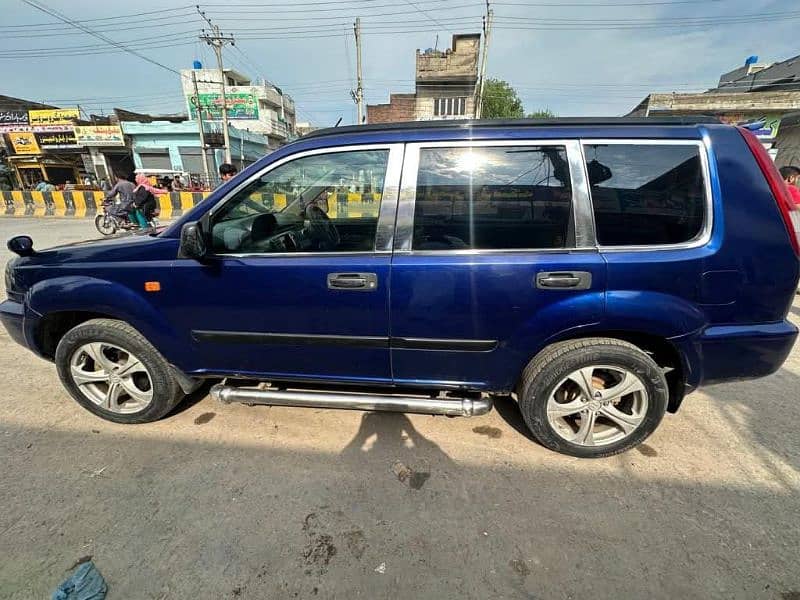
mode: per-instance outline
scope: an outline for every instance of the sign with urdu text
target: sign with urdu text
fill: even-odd
[[[258,103],[254,95],[245,93],[228,93],[226,97],[228,119],[235,120],[259,120]],[[218,93],[199,93],[199,100],[202,111],[202,119],[210,121],[222,121],[222,95]],[[191,119],[197,119],[197,97],[189,96],[190,115]]]
[[[78,144],[86,146],[125,146],[122,130],[119,126],[76,126],[74,129],[76,139]]]
[[[33,110],[29,110],[29,117],[30,125],[65,125],[70,124],[81,117],[77,108],[71,109],[55,109]]]
[[[26,128],[29,124],[28,112],[23,110],[0,110],[0,131],[12,131],[18,128]]]
[[[38,132],[34,134],[40,148],[44,150],[61,149],[72,149],[79,148],[74,132],[58,132],[42,133]]]

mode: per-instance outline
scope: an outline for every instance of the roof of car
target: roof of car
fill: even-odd
[[[645,117],[574,117],[543,119],[510,119],[452,120],[418,121],[357,125],[319,129],[305,135],[300,139],[306,139],[353,133],[367,133],[429,130],[503,128],[524,128],[570,126],[611,126],[618,125],[666,126],[670,125],[685,126],[721,123],[716,117],[698,115],[694,116]]]

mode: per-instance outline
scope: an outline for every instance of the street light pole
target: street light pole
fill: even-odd
[[[361,42],[361,36],[360,17],[355,20],[354,29],[357,58],[357,88],[353,96],[354,99],[357,105],[357,114],[358,124],[361,125],[364,119],[363,94],[362,61]]]
[[[197,112],[202,155],[205,181],[205,185],[211,185],[207,156],[202,111],[202,106],[200,100],[196,76],[196,72],[193,68],[192,73],[192,81],[194,89],[194,95],[195,105]]]
[[[221,85],[222,111],[223,132],[225,155],[225,159],[226,163],[232,163],[230,139],[229,133],[225,75],[224,70],[222,52],[223,45],[230,43],[232,45],[236,42],[232,36],[223,36],[218,26],[213,24],[198,7],[198,12],[208,23],[214,35],[204,34],[199,37],[213,47],[216,55]]]
[[[479,84],[476,90],[476,97],[474,102],[475,108],[475,119],[481,119],[483,94],[485,84],[486,66],[491,30],[493,19],[493,10],[489,9],[489,4],[487,0],[487,14],[484,23],[484,40],[482,52],[480,72],[479,80]]]

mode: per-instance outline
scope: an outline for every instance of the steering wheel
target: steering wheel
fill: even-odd
[[[320,250],[334,250],[340,244],[340,236],[337,229],[328,216],[321,208],[311,203],[305,210],[305,216],[308,222],[306,229],[309,236],[313,239],[319,241]]]

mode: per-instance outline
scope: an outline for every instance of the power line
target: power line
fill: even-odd
[[[125,46],[125,45],[115,41],[99,33],[95,32],[90,28],[75,21],[50,8],[37,0],[21,0],[26,4],[60,20],[89,34],[113,46],[140,58],[150,63],[178,75],[178,71]]]
[[[444,30],[452,33],[447,27],[443,25],[438,21],[431,15],[426,11],[422,9],[415,3],[410,0],[402,0],[407,4],[416,9],[416,11],[424,15],[431,21],[436,24]]]
[[[158,14],[167,12],[184,11],[193,8],[193,5],[187,5],[187,6],[136,13],[99,18],[75,20],[82,24],[93,22],[116,20],[125,20],[134,17]],[[52,26],[56,26],[60,27],[59,23],[50,22],[48,23],[16,24],[17,25],[0,25],[0,29],[13,28],[36,28]]]

